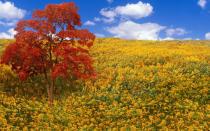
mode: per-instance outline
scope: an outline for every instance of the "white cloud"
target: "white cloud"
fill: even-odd
[[[3,32],[1,33],[0,34],[0,39],[10,39],[12,37],[10,35],[4,32]]]
[[[112,9],[109,10],[108,8],[104,8],[100,10],[100,14],[106,17],[106,18],[101,19],[106,23],[110,23],[114,21],[115,19],[114,18],[116,15],[115,11]]]
[[[116,7],[115,12],[120,15],[129,17],[137,19],[141,19],[140,18],[149,16],[152,12],[153,11],[153,7],[148,3],[143,3],[140,1],[136,4],[128,4],[125,6],[120,6]]]
[[[102,20],[101,19],[97,17],[94,17],[94,21],[98,22]]]
[[[12,28],[8,30],[8,32],[11,36],[12,35],[13,38],[16,33],[17,35],[17,31],[14,30],[14,28]]]
[[[138,19],[149,16],[153,11],[153,7],[148,3],[142,3],[140,0],[138,3],[134,4],[130,4],[128,3],[127,5],[123,6],[118,6],[114,8],[104,8],[100,10],[100,14],[105,17],[107,18],[102,18],[102,20],[106,23],[111,23],[115,21],[115,17],[120,16],[122,18],[131,18]]]
[[[206,40],[210,40],[210,32],[209,32],[205,34],[205,36]]]
[[[206,0],[199,0],[198,3],[198,4],[201,8],[205,8],[206,2],[207,4]]]
[[[115,11],[111,9],[112,10],[108,10],[108,8],[104,8],[100,10],[100,14],[104,16],[109,18],[113,17],[117,16],[116,15]]]
[[[174,28],[176,29],[171,28],[166,30],[166,35],[168,36],[179,35],[183,35],[187,33],[185,30],[186,29],[178,28]]]
[[[95,33],[96,37],[99,38],[104,38],[106,36],[103,34]]]
[[[0,14],[0,19],[4,19],[8,20],[19,19],[23,18],[25,15],[26,11],[22,9],[20,9],[14,6],[14,3],[8,2],[8,1],[4,3],[3,4],[0,0],[0,11],[1,9]]]
[[[175,39],[171,37],[167,37],[165,38],[159,38],[160,41],[169,40],[173,40]]]
[[[182,39],[184,40],[192,40],[192,38],[190,37],[186,38]]]
[[[111,23],[115,21],[115,19],[113,18],[102,18],[102,20],[106,23]]]
[[[0,38],[3,39],[14,39],[14,35],[18,32],[13,29],[15,28],[12,28],[8,30],[6,34],[5,32],[0,33]]]
[[[84,25],[94,26],[96,24],[93,22],[88,20],[88,21],[85,22]]]
[[[7,26],[14,26],[17,22],[17,20],[12,20],[14,21],[6,22],[0,21],[0,25]]]
[[[0,1],[0,25],[7,26],[12,26],[16,24],[18,20],[18,19],[22,19],[25,16],[26,12],[25,10],[18,8],[14,6],[14,3],[8,2],[8,1],[4,3]]]
[[[114,27],[106,28],[107,31],[115,35],[114,37],[122,38],[126,39],[130,39],[147,40],[158,40],[159,38],[159,32],[165,28],[164,26],[161,26],[155,23],[147,23],[139,24],[131,21],[127,21],[119,24],[118,26]]]
[[[112,3],[114,1],[112,0],[107,0],[108,3]]]

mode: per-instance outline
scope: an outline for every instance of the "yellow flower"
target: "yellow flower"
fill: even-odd
[[[151,120],[153,120],[153,116],[150,115],[149,118]]]
[[[29,130],[27,126],[26,125],[23,129],[23,131],[28,131]]]
[[[163,119],[160,124],[157,125],[160,127],[162,127],[166,125],[166,121]]]
[[[116,106],[117,106],[118,102],[117,101],[113,101],[113,105]]]
[[[130,125],[131,130],[133,131],[137,131],[137,130],[136,126],[132,125],[131,127]]]
[[[89,125],[92,127],[94,127],[94,124],[92,123]]]
[[[93,118],[90,119],[92,123],[93,122],[96,120]]]

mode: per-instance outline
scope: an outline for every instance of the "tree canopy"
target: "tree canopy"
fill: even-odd
[[[93,61],[90,57],[89,52],[90,47],[92,46],[95,38],[95,35],[90,32],[86,29],[77,29],[77,27],[81,27],[81,23],[80,16],[77,12],[78,10],[78,6],[75,6],[73,2],[67,2],[69,3],[53,4],[48,4],[44,10],[34,10],[32,17],[32,19],[19,21],[15,30],[18,32],[15,36],[16,41],[12,43],[7,46],[5,51],[2,56],[1,63],[7,64],[11,64],[13,69],[18,73],[21,81],[25,81],[28,77],[39,74],[44,74],[45,78],[48,83],[47,87],[48,95],[49,96],[53,95],[53,80],[59,77],[65,78],[67,80],[71,80],[72,76],[79,78],[86,79],[92,78],[94,80],[95,74],[93,67],[92,68]]]

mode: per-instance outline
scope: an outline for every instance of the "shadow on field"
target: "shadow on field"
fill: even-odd
[[[23,97],[27,99],[34,99],[41,100],[46,99],[47,101],[47,88],[46,90],[47,83],[43,78],[42,76],[35,76],[27,79],[26,81],[22,82],[16,77],[15,77],[8,73],[7,75],[9,76],[8,79],[4,80],[5,81],[0,81],[0,92],[2,92],[8,96]],[[54,94],[55,100],[64,98],[72,93],[78,92],[82,92],[81,83],[75,82],[75,80],[69,81],[65,81],[61,79],[58,79],[54,81]]]

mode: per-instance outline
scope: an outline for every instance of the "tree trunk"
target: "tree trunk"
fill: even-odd
[[[50,96],[50,88],[48,83],[46,87],[47,87],[48,100],[49,104],[50,107],[51,94]]]
[[[50,84],[49,95],[50,105],[48,106],[52,107],[53,105],[54,95],[53,97],[54,93],[53,95],[54,92],[53,91],[54,89],[53,80],[51,77]],[[50,63],[49,62],[50,66],[51,71],[50,72],[52,73],[53,64],[52,57],[52,46],[54,43],[52,35],[51,34],[51,38],[49,40],[50,47],[49,51]]]
[[[52,93],[54,92],[51,92],[51,88],[50,85],[53,86],[48,80],[47,74],[45,69],[44,71],[45,79],[46,79],[47,85],[46,84],[48,98],[49,106],[50,107],[54,106],[52,104]]]
[[[53,105],[54,97],[54,91],[53,93],[54,89],[53,80],[51,79],[50,93],[50,107],[54,106]]]

